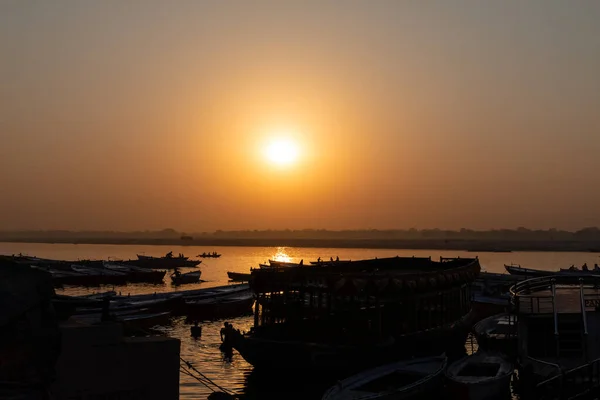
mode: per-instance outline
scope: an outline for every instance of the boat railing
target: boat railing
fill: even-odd
[[[558,312],[556,302],[557,292],[564,290],[571,290],[575,288],[579,289],[582,315],[585,314],[586,307],[590,307],[589,303],[593,305],[600,305],[600,294],[596,293],[585,293],[585,289],[596,289],[600,288],[600,275],[586,277],[575,276],[552,275],[525,280],[517,283],[510,288],[511,299],[517,313],[527,314],[540,313],[552,313],[556,322]],[[585,321],[584,325],[587,325],[587,317],[583,315]]]
[[[561,398],[571,398],[588,392],[600,386],[600,359],[595,360],[552,377],[536,385],[536,398],[540,399]]]

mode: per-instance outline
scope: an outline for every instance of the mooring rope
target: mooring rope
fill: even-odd
[[[211,385],[215,387],[221,391],[229,395],[237,397],[237,393],[231,390],[226,389],[216,383],[194,367],[191,362],[187,361],[180,356],[180,361],[185,365],[180,365],[180,372],[181,372],[195,379],[206,387],[210,390],[215,393],[217,392]],[[140,327],[136,327],[138,331],[146,335],[152,335],[152,333]],[[194,375],[191,371],[186,368],[186,366],[199,375],[199,376]]]

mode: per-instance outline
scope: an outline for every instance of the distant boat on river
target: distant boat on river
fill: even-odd
[[[218,258],[222,255],[215,252],[210,253],[206,253],[202,252],[204,253],[198,255],[197,257],[202,258]]]

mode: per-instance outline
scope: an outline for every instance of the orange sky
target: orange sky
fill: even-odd
[[[170,3],[150,0],[121,2],[0,2],[0,185],[0,229],[157,229],[171,227],[182,230],[317,228],[494,228],[519,226],[574,229],[600,224],[600,112],[600,2],[546,0],[487,2],[461,0],[421,2],[304,1],[295,3],[274,1],[211,1]],[[297,164],[283,169],[267,163],[263,154],[265,140],[289,131],[301,148]]]

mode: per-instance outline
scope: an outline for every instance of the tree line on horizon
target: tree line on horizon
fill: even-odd
[[[0,231],[0,240],[33,239],[43,238],[48,239],[57,238],[66,239],[70,238],[105,239],[179,239],[183,237],[195,239],[210,238],[237,239],[289,239],[370,240],[509,240],[530,240],[559,241],[600,240],[600,229],[596,227],[589,227],[574,231],[551,229],[543,230],[520,227],[515,229],[474,230],[466,228],[458,230],[430,229],[390,229],[386,230],[376,229],[341,230],[309,229],[293,230],[289,229],[279,230],[219,230],[212,232],[183,232],[171,229],[122,232],[118,231],[70,231],[66,230],[12,231]]]

